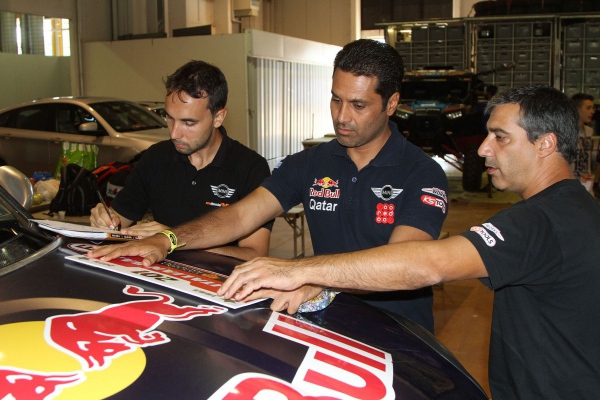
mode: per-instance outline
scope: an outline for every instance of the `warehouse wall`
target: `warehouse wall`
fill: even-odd
[[[232,137],[262,153],[258,139],[257,117],[265,114],[264,105],[255,100],[257,91],[256,72],[249,60],[262,59],[276,60],[275,68],[294,68],[299,65],[310,65],[323,66],[329,70],[325,72],[327,79],[331,77],[333,60],[340,47],[259,31],[249,31],[243,34],[200,36],[174,38],[85,43],[83,47],[83,65],[85,72],[83,79],[84,94],[94,96],[111,96],[134,100],[164,100],[163,78],[191,59],[199,59],[212,63],[221,68],[227,78],[229,86],[228,108],[229,112],[224,125]],[[288,92],[296,91],[298,86],[276,86],[279,93],[292,108],[284,109],[283,104],[276,104],[269,110],[269,116],[276,114],[275,119],[283,121],[283,114],[305,121],[296,125],[300,128],[290,131],[288,126],[268,126],[260,129],[261,134],[294,136],[292,140],[296,146],[301,146],[301,140],[313,136],[320,137],[332,130],[329,112],[330,83],[325,83],[307,97],[289,98]],[[274,158],[297,151],[298,147],[288,148],[268,156]],[[249,79],[249,68],[254,72]],[[265,142],[269,138],[260,136]]]
[[[84,43],[83,48],[83,87],[85,95],[96,96],[112,96],[135,101],[144,100],[164,101],[164,79],[182,65],[190,60],[197,59],[218,65],[227,78],[230,90],[228,102],[229,113],[225,123],[232,137],[244,143],[248,143],[247,130],[247,89],[245,35],[241,34],[235,35],[220,35],[104,42]]]
[[[36,98],[58,96],[67,96],[71,94],[70,69],[70,57],[48,57],[41,55],[19,55],[0,52],[0,109],[22,102],[28,101]]]

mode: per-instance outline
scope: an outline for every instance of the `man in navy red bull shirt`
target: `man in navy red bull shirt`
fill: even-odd
[[[249,232],[301,202],[304,207],[315,254],[333,254],[372,248],[378,246],[410,240],[425,241],[437,239],[447,212],[447,179],[441,167],[420,149],[408,142],[389,119],[395,111],[400,100],[400,87],[403,76],[403,60],[392,46],[371,40],[357,40],[346,45],[335,58],[330,107],[337,140],[307,149],[286,158],[262,186],[235,204],[173,229],[171,239],[187,243],[186,248],[204,248],[228,242]],[[433,332],[432,289],[428,287],[416,290],[364,294],[365,299],[380,308],[407,317]],[[148,263],[162,260],[173,247],[162,234],[142,241],[131,242],[119,247],[109,246],[90,252],[91,257],[104,256],[104,260],[125,255],[143,255]],[[319,294],[323,288],[307,286],[297,291],[286,293],[273,293],[272,309],[295,312],[301,304]],[[365,274],[372,273],[366,267]]]

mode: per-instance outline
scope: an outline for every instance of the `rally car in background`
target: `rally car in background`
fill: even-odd
[[[484,84],[478,77],[514,67],[514,63],[505,63],[492,70],[476,73],[444,67],[431,67],[420,70],[409,71],[405,73],[401,89],[401,102],[391,120],[397,123],[400,130],[408,140],[430,154],[438,156],[461,171],[463,188],[469,191],[480,191],[482,183],[482,174],[484,170],[484,161],[476,152],[486,136],[485,121],[482,108],[478,103],[477,94],[484,91]]]
[[[233,304],[212,295],[219,279],[224,279],[239,260],[206,252],[190,250],[174,252],[163,264],[145,268],[132,258],[123,258],[122,263],[134,265],[130,271],[140,279],[73,261],[82,256],[92,243],[43,231],[10,195],[0,186],[0,355],[0,399],[7,399],[226,399],[278,398],[395,399],[487,399],[485,393],[449,352],[432,336],[409,321],[391,317],[346,294],[339,294],[328,307],[318,312],[290,315],[270,311],[268,300],[247,304]],[[185,280],[199,290],[196,296],[171,289],[168,285]]]

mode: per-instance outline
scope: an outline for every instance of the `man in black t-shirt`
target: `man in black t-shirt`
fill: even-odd
[[[562,92],[544,85],[532,84],[511,89],[492,97],[486,111],[491,113],[487,126],[488,135],[479,149],[495,187],[519,193],[523,200],[463,234],[437,241],[396,243],[358,252],[293,260],[257,259],[238,266],[219,291],[226,298],[232,297],[240,301],[260,297],[266,292],[285,291],[312,285],[328,287],[338,290],[379,290],[412,289],[447,281],[477,278],[495,292],[489,363],[489,379],[493,400],[536,399],[596,399],[600,390],[600,268],[600,205],[572,175],[569,165],[577,149],[578,113],[573,103]]]
[[[167,228],[176,226],[216,209],[228,206],[238,201],[257,188],[270,173],[269,166],[263,157],[227,136],[226,130],[222,125],[227,113],[226,105],[228,90],[226,79],[219,68],[201,61],[190,61],[167,78],[165,107],[171,140],[160,142],[150,147],[136,164],[127,180],[126,184],[111,203],[110,216],[100,203],[92,210],[90,219],[92,226],[114,228],[120,226],[123,234],[146,237],[162,231],[166,235],[170,234]],[[268,254],[271,223],[266,224],[241,238],[226,245],[207,249],[215,252],[242,259],[249,259]],[[148,209],[152,212],[153,222],[133,223],[142,219]]]

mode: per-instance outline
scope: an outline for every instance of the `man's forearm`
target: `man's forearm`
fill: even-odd
[[[247,236],[253,233],[268,221],[272,220],[283,212],[281,206],[274,196],[264,188],[258,188],[237,203],[210,212],[196,219],[171,229],[176,235],[180,243],[186,243],[186,248],[204,249],[215,248]]]

